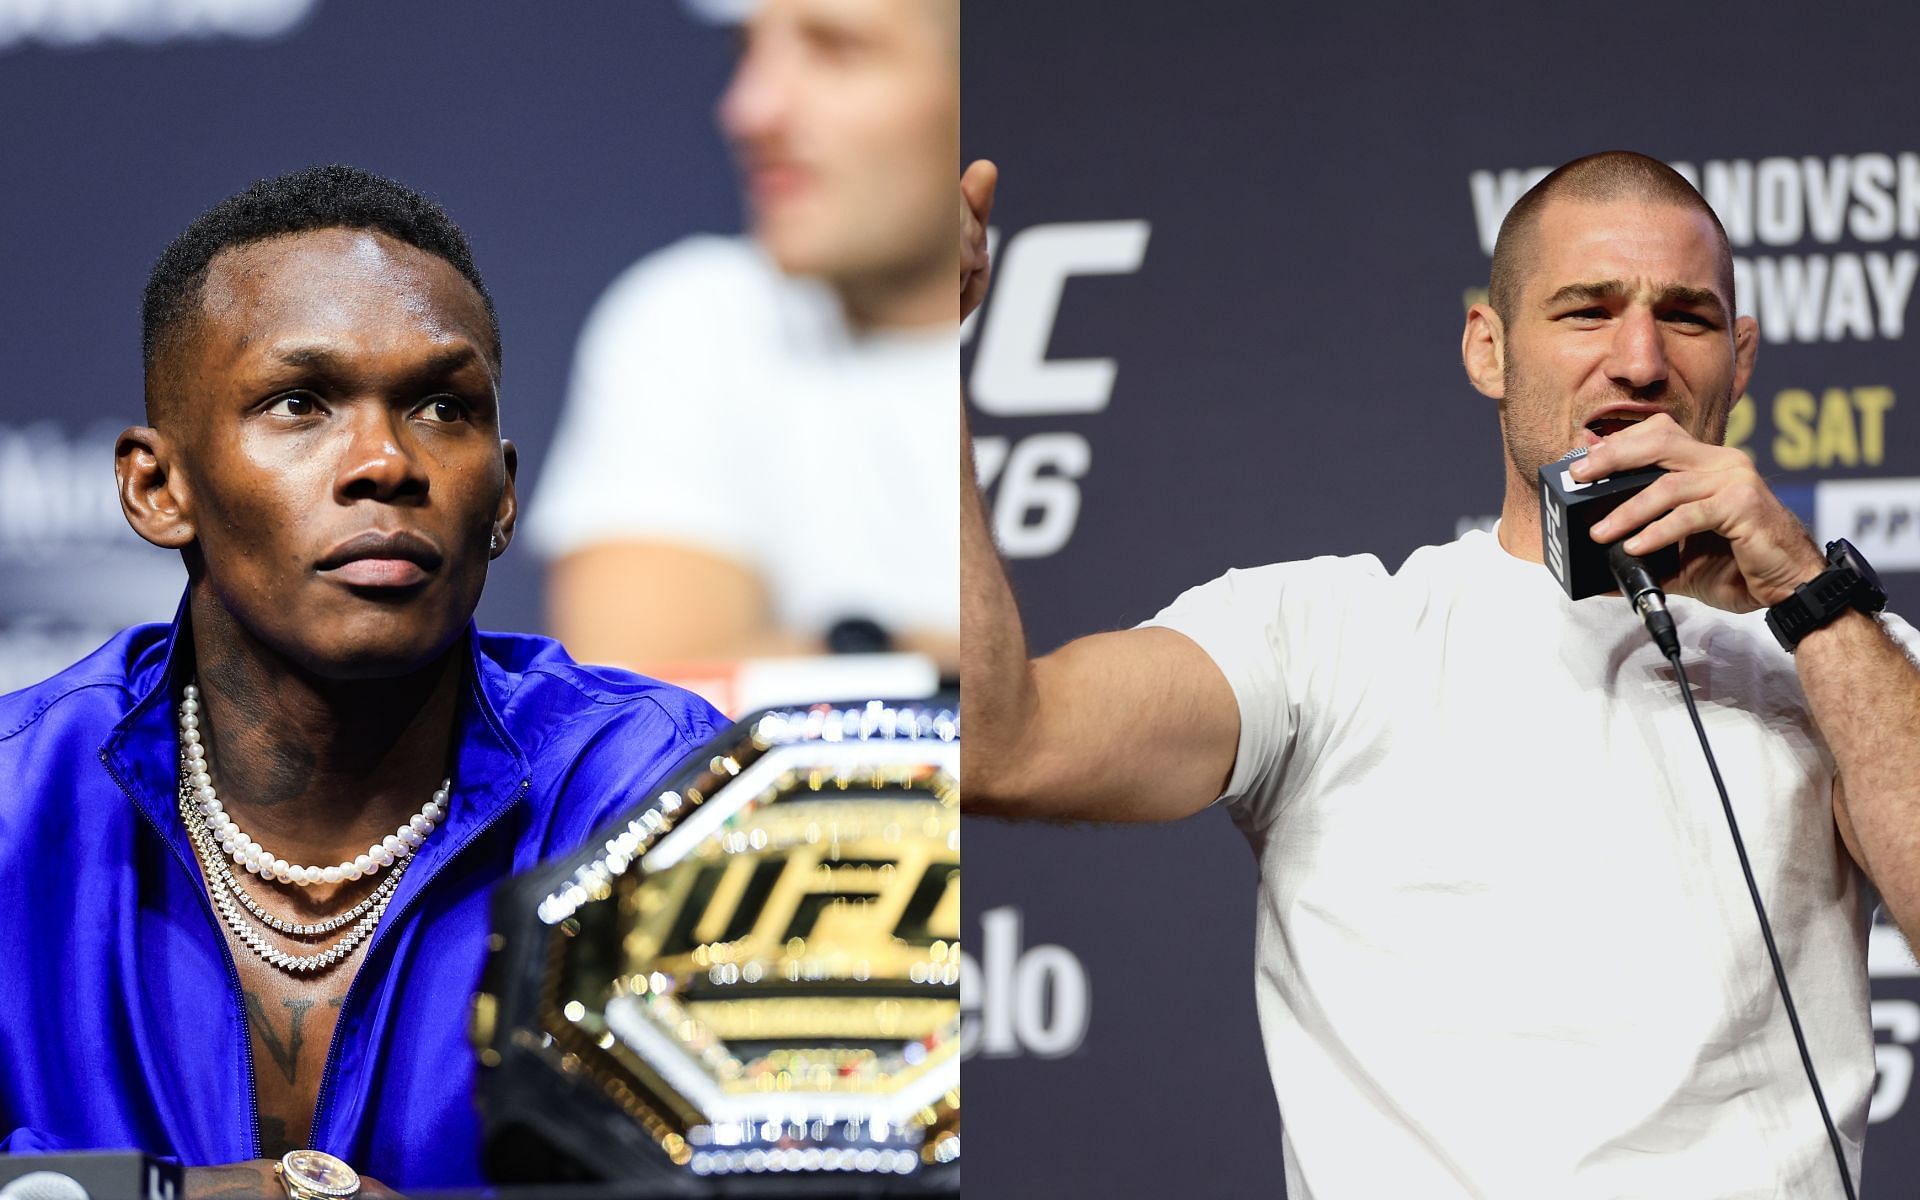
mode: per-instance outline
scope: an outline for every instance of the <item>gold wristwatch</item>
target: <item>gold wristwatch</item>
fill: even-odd
[[[275,1164],[275,1173],[280,1179],[290,1200],[346,1200],[357,1195],[360,1189],[360,1177],[347,1163],[332,1155],[314,1149],[301,1149],[288,1152]]]

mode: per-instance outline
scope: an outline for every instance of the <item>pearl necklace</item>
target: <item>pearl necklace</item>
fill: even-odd
[[[180,810],[196,849],[214,882],[210,894],[224,921],[242,944],[271,966],[296,976],[328,969],[351,954],[378,925],[410,860],[399,861],[373,894],[350,911],[318,926],[289,924],[264,913],[241,890],[221,856],[213,835],[193,802],[183,756]],[[328,948],[307,955],[288,952],[271,945],[259,931],[247,924],[235,899],[236,894],[253,914],[285,933],[336,929],[350,919],[355,922],[347,934]]]
[[[257,875],[297,885],[331,884],[368,877],[411,856],[445,815],[451,782],[446,779],[421,810],[380,842],[372,844],[366,853],[330,867],[298,866],[266,851],[239,828],[223,809],[212,783],[199,727],[199,692],[191,682],[185,689],[179,719],[183,764],[182,803],[190,796],[211,836],[235,865]]]
[[[196,845],[208,863],[216,885],[228,893],[261,924],[289,937],[309,938],[322,937],[357,921],[376,905],[391,896],[404,872],[407,862],[397,863],[375,889],[350,909],[316,923],[287,922],[268,911],[240,884],[223,858],[199,814],[189,809],[189,832],[197,830]]]

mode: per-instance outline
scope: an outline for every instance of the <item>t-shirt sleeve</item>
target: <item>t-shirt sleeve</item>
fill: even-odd
[[[528,508],[526,529],[534,548],[546,558],[559,558],[597,542],[630,538],[661,539],[690,544],[745,561],[754,556],[750,535],[756,515],[753,503],[722,503],[715,465],[743,426],[744,415],[730,409],[730,389],[713,385],[717,373],[727,370],[724,329],[732,327],[716,315],[721,293],[735,287],[745,274],[738,249],[724,239],[697,239],[641,261],[606,290],[583,327],[560,420]]]
[[[1354,607],[1367,583],[1385,576],[1377,558],[1328,558],[1234,570],[1185,592],[1141,627],[1166,627],[1189,637],[1207,653],[1229,681],[1239,707],[1240,731],[1233,772],[1221,798],[1257,827],[1265,827],[1278,812],[1290,788],[1308,768],[1323,731]]]

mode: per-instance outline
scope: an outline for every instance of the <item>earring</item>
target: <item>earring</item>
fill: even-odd
[[[496,553],[499,551],[499,535],[496,531],[495,533],[490,534],[490,551]]]

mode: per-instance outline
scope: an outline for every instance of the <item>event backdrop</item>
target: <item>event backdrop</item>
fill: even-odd
[[[346,162],[392,176],[440,201],[466,229],[499,310],[504,342],[503,426],[521,450],[521,502],[537,496],[542,458],[560,409],[577,331],[600,290],[641,255],[694,231],[733,232],[741,221],[733,173],[710,114],[731,68],[730,33],[714,21],[739,0],[526,4],[503,0],[0,0],[0,277],[0,630],[0,693],[48,676],[132,621],[170,618],[185,580],[176,555],[149,548],[128,530],[112,490],[112,439],[141,416],[140,298],[148,270],[164,245],[207,206],[259,178],[317,163]],[[496,561],[479,617],[492,628],[538,629],[542,566],[523,544]]]
[[[965,149],[1002,164],[993,291],[963,350],[980,463],[1036,652],[1088,631],[1132,625],[1224,568],[1324,554],[1375,553],[1390,566],[1497,513],[1503,472],[1494,404],[1470,389],[1458,361],[1464,307],[1485,284],[1493,235],[1509,203],[1547,168],[1588,151],[1629,147],[1665,158],[1700,183],[1733,241],[1741,303],[1763,330],[1758,370],[1730,432],[1822,538],[1847,535],[1886,573],[1896,610],[1920,620],[1920,368],[1908,334],[1920,257],[1920,137],[1909,55],[1920,17],[1906,10],[1824,11],[1815,22],[1799,4],[1554,6],[1175,4],[1053,0],[1046,4],[974,3],[966,10]],[[1252,1006],[1254,860],[1222,812],[1165,828],[1115,829],[967,825],[971,1042],[969,1191],[1019,1196],[1279,1196],[1279,1126]],[[1920,1100],[1910,1097],[1920,984],[1898,936],[1878,929],[1872,947],[1879,1074],[1866,1155],[1864,1194],[1882,1200],[1920,1192]],[[1383,994],[1368,1019],[1392,1022],[1422,999]]]

